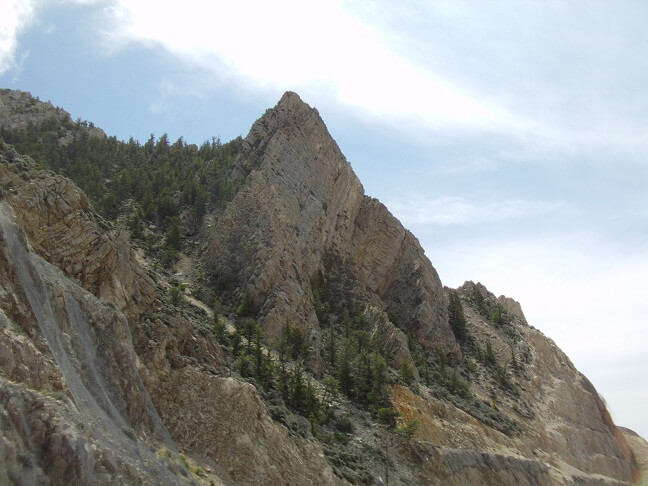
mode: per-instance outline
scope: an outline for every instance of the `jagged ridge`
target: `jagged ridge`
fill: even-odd
[[[419,352],[434,352],[433,364],[444,356],[455,364],[476,355],[474,347],[492,343],[494,359],[476,363],[474,371],[456,367],[470,381],[471,400],[482,405],[498,393],[490,409],[516,421],[516,431],[504,433],[486,423],[453,393],[441,394],[422,380],[417,393],[399,384],[392,387],[392,399],[404,419],[418,418],[420,442],[407,442],[382,429],[348,403],[337,404],[358,421],[349,447],[330,460],[349,460],[349,451],[363,451],[371,469],[353,478],[379,480],[383,464],[391,464],[392,479],[401,483],[442,484],[451,481],[486,484],[619,484],[632,478],[632,456],[594,389],[552,342],[527,325],[518,304],[507,298],[497,299],[482,286],[469,283],[457,291],[472,341],[458,341],[449,323],[446,295],[434,269],[414,237],[379,202],[368,197],[318,115],[293,93],[287,93],[275,108],[267,112],[253,127],[234,171],[236,196],[217,219],[207,257],[225,298],[248,291],[271,344],[277,345],[286,318],[309,332],[317,356],[321,323],[314,305],[313,275],[333,256],[348,271],[347,289],[369,305],[365,317],[373,327],[372,342],[398,362],[414,363],[424,372]],[[3,228],[0,277],[1,371],[0,396],[4,421],[2,436],[5,453],[0,469],[6,482],[29,478],[55,482],[144,483],[152,477],[164,482],[193,482],[204,476],[189,476],[185,467],[168,451],[142,459],[130,451],[128,439],[157,449],[168,439],[152,425],[158,412],[164,427],[184,450],[198,455],[215,482],[247,484],[328,484],[343,483],[323,456],[321,444],[306,432],[299,438],[271,418],[255,387],[221,375],[230,374],[224,347],[220,346],[196,309],[182,309],[169,300],[167,276],[154,272],[155,285],[130,252],[128,238],[96,219],[83,194],[66,179],[39,171],[4,145],[0,170]],[[34,249],[68,276],[42,262],[29,272],[50,280],[53,296],[45,298],[57,319],[71,313],[65,302],[73,294],[100,336],[102,360],[113,363],[104,369],[116,406],[127,428],[107,426],[119,446],[111,452],[92,431],[80,432],[90,416],[46,394],[68,394],[69,379],[34,316],[39,305],[29,299],[16,269],[25,258],[14,256],[6,243],[11,210]],[[139,365],[117,368],[111,357],[124,354]],[[74,278],[105,302],[96,299],[67,278]],[[391,440],[391,460],[380,447]],[[322,363],[314,359],[311,368],[317,374]],[[512,381],[493,382],[498,373]],[[129,327],[137,357],[131,354]],[[102,406],[91,406],[91,413],[101,413]],[[52,440],[64,448],[46,448]],[[514,371],[513,352],[521,363]],[[72,339],[70,355],[79,352]],[[72,400],[81,401],[84,397],[70,393]],[[77,341],[87,332],[75,330]]]
[[[344,264],[351,265],[359,285],[358,292],[375,305],[395,317],[401,326],[429,346],[442,346],[449,352],[457,352],[455,339],[448,325],[443,289],[438,276],[415,237],[400,224],[378,200],[365,196],[362,186],[316,111],[307,105],[294,93],[289,92],[252,127],[236,165],[235,178],[241,187],[215,227],[210,252],[217,279],[233,279],[240,286],[247,287],[258,307],[269,339],[275,343],[286,319],[296,321],[307,330],[316,334],[318,325],[310,296],[310,278],[321,267],[326,253],[335,254]]]

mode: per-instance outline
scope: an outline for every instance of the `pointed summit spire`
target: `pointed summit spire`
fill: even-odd
[[[244,147],[234,169],[233,178],[236,185],[242,183],[252,170],[259,169],[264,162],[274,164],[280,159],[286,159],[295,164],[302,165],[308,160],[317,159],[317,166],[325,160],[340,160],[348,164],[336,143],[331,136],[318,111],[303,101],[297,93],[287,90],[273,108],[266,110],[263,116],[255,122],[245,140]],[[271,147],[270,152],[273,156],[268,158],[266,151]],[[301,153],[300,157],[295,155]]]
[[[286,91],[281,98],[275,107],[265,114],[271,113],[279,120],[284,120],[288,119],[302,124],[305,123],[313,116],[314,126],[326,126],[320,117],[318,111],[302,100],[300,96],[296,92],[290,91]]]
[[[278,105],[285,105],[289,103],[296,103],[305,104],[297,93],[292,91],[286,91],[282,96],[278,103]]]

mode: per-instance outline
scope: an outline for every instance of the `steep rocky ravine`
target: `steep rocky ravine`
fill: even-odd
[[[552,341],[528,325],[519,304],[470,281],[457,290],[445,289],[415,237],[400,224],[379,201],[369,198],[318,114],[294,93],[286,93],[275,108],[268,110],[253,126],[231,173],[232,200],[208,214],[174,269],[167,269],[118,221],[108,222],[95,213],[86,195],[70,180],[43,169],[2,142],[0,154],[0,483],[18,484],[386,484],[449,484],[625,484],[638,479],[645,462],[645,441],[615,427],[594,388]],[[344,390],[343,377],[331,362],[342,358],[346,349],[332,349],[334,343],[353,343],[362,349],[351,365],[377,367],[386,359],[383,387],[367,399]],[[35,121],[68,114],[20,93],[3,91],[0,100],[0,126],[24,127],[31,112]],[[258,363],[305,385],[319,405],[316,411],[304,414],[304,403],[281,394],[281,380],[270,388]],[[212,302],[198,302],[190,293],[218,300],[219,320],[211,315]],[[370,404],[383,389],[390,406],[379,409]],[[334,341],[332,335],[345,332],[347,341]],[[93,127],[93,136],[106,136]]]

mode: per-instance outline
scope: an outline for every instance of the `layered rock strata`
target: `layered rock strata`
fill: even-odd
[[[316,441],[296,437],[270,418],[254,387],[234,379],[215,376],[224,365],[220,348],[210,333],[200,332],[173,308],[156,299],[156,286],[134,259],[125,239],[104,225],[92,212],[86,197],[70,180],[37,170],[32,163],[3,144],[0,151],[0,283],[0,399],[1,434],[0,481],[5,484],[193,484],[205,477],[217,484],[340,484]],[[180,447],[204,465],[202,476],[192,475],[176,451]],[[148,309],[165,320],[139,316]]]
[[[68,179],[43,171],[2,143],[0,153],[0,484],[301,484],[345,484],[333,471],[320,443],[306,432],[300,437],[272,419],[255,386],[232,377],[225,355],[203,319],[169,302],[162,276],[156,284],[134,258],[127,237],[94,215],[85,195]],[[350,271],[352,290],[369,304],[364,310],[371,342],[381,349],[393,367],[413,361],[407,339],[415,339],[424,351],[440,350],[458,361],[463,354],[449,326],[445,291],[417,241],[379,202],[368,197],[316,111],[288,93],[253,126],[233,175],[237,194],[217,221],[208,258],[217,277],[247,291],[271,341],[276,341],[286,319],[317,336],[319,324],[314,308],[311,278],[331,254]],[[490,484],[621,485],[639,479],[646,468],[645,441],[615,426],[595,389],[552,341],[528,325],[517,301],[491,295],[483,286],[469,282],[458,290],[473,346],[492,347],[493,359],[463,370],[470,392],[462,397],[425,385],[392,387],[392,399],[403,421],[417,420],[416,440],[408,441],[372,422],[369,415],[348,405],[357,415],[353,447],[373,453],[369,475],[377,483],[385,482],[381,463],[400,484]],[[2,91],[0,114],[26,103],[29,113],[47,116],[47,109]],[[187,458],[176,453],[180,448],[201,465],[202,474],[193,474]]]
[[[310,278],[323,264],[324,255],[331,253],[350,266],[360,285],[359,291],[377,306],[388,311],[403,329],[418,337],[421,343],[456,352],[457,346],[447,321],[446,301],[438,275],[415,237],[401,225],[381,203],[365,195],[362,185],[326,128],[317,111],[306,105],[295,93],[287,92],[277,105],[255,123],[246,139],[234,173],[239,190],[214,229],[210,252],[212,266],[217,278],[234,280],[240,287],[248,290],[259,310],[270,341],[276,341],[284,322],[291,319],[311,332],[319,327],[312,303]]]

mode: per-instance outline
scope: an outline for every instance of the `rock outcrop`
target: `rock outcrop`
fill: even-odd
[[[389,374],[391,403],[399,413],[400,434],[377,421],[381,411],[394,426],[391,408],[371,412],[335,393],[333,380],[318,382],[317,361],[310,367],[314,393],[331,396],[325,406],[329,422],[318,429],[314,415],[289,431],[285,406],[277,390],[263,390],[237,376],[232,360],[238,356],[219,341],[206,305],[170,298],[171,275],[137,262],[127,234],[95,215],[86,195],[70,180],[41,169],[0,140],[0,484],[347,484],[346,480],[376,484],[418,484],[621,485],[646,478],[646,441],[615,426],[595,389],[553,342],[528,325],[519,303],[507,297],[496,298],[483,285],[470,282],[456,290],[445,289],[418,242],[377,200],[369,198],[317,113],[292,93],[286,93],[279,103],[254,124],[232,174],[235,196],[215,221],[206,246],[209,269],[223,296],[245,296],[247,311],[260,318],[270,345],[278,345],[285,322],[309,333],[315,356],[323,339],[324,320],[330,338],[340,317],[322,311],[344,291],[365,305],[354,316],[362,325],[357,342],[379,351],[385,378]],[[0,122],[18,125],[67,114],[31,101],[23,94],[1,91]],[[464,321],[463,335],[451,321],[447,303],[459,302]],[[317,282],[340,280],[323,303]],[[405,362],[413,369],[408,379],[396,372]],[[258,347],[259,356],[272,356],[271,350]]]
[[[644,486],[648,484],[648,442],[634,431],[624,427],[618,427],[629,446],[634,456],[634,461],[638,471],[637,484]]]
[[[263,485],[276,484],[333,485],[344,483],[335,475],[324,457],[321,447],[317,442],[291,434],[288,429],[271,418],[255,387],[231,377],[220,348],[210,333],[200,331],[184,318],[174,314],[165,316],[166,323],[159,319],[140,322],[134,345],[143,365],[141,372],[143,380],[151,396],[152,401],[173,438],[183,450],[205,460],[227,484]]]
[[[157,292],[152,281],[134,259],[125,239],[99,221],[82,193],[70,180],[37,170],[32,163],[3,144],[0,156],[0,179],[4,191],[0,201],[0,397],[1,436],[0,482],[10,484],[195,484],[207,477],[204,468],[212,471],[212,484],[340,484],[317,442],[292,435],[284,426],[272,420],[254,387],[231,378],[215,376],[223,366],[221,349],[210,333],[199,332],[193,324],[159,300],[153,303]],[[190,474],[186,460],[177,454],[178,445],[204,465],[200,476]],[[164,317],[165,321],[140,315],[150,308]]]
[[[56,484],[125,481],[145,482],[150,480],[176,484],[175,476],[137,436],[165,446],[173,445],[141,382],[132,346],[128,324],[123,314],[103,303],[63,275],[57,268],[34,254],[18,224],[12,207],[4,200],[0,205],[0,306],[4,324],[0,338],[3,377],[0,387],[4,418],[2,427],[3,455],[0,470],[11,481],[20,484],[23,478],[31,478],[37,483],[46,480]],[[19,380],[17,385],[8,380]]]
[[[504,297],[495,298],[483,285],[468,282],[457,291],[462,299],[471,336],[477,342],[489,342],[498,363],[488,366],[477,365],[470,378],[472,392],[478,400],[486,397],[503,422],[515,423],[515,432],[485,428],[477,410],[469,406],[459,410],[437,397],[421,394],[417,396],[404,387],[396,387],[394,393],[395,403],[406,420],[419,420],[418,436],[444,448],[468,448],[486,451],[497,450],[499,454],[525,458],[549,466],[555,484],[569,484],[572,480],[582,484],[614,484],[635,479],[638,472],[631,450],[619,429],[614,425],[606,408],[593,386],[574,366],[566,355],[549,339],[537,330],[527,326],[518,303]],[[507,317],[497,321],[483,311],[491,306],[509,309]],[[499,370],[494,381],[490,371],[494,367]],[[498,376],[508,376],[508,383]],[[528,476],[522,483],[529,482]]]
[[[86,195],[70,180],[61,176],[37,170],[29,159],[21,158],[10,148],[6,146],[0,156],[7,163],[0,176],[0,186],[6,193],[7,200],[15,210],[19,222],[37,253],[60,268],[66,275],[76,280],[90,292],[113,303],[133,320],[148,308],[155,298],[155,286],[150,278],[135,261],[135,256],[128,243],[127,234],[120,231],[112,230],[93,213]]]
[[[33,97],[28,92],[6,89],[0,89],[0,127],[10,129],[24,129],[30,126],[40,126],[49,122],[49,120],[55,119],[63,125],[68,127],[73,124],[70,114],[61,108],[55,107],[49,102],[43,102]],[[85,127],[90,136],[105,137],[105,133],[100,129],[91,124]],[[65,144],[71,131],[63,129],[59,134],[59,141]]]
[[[316,335],[319,324],[313,304],[311,275],[324,266],[325,255],[332,254],[348,268],[355,291],[374,307],[388,313],[379,318],[373,313],[373,340],[396,365],[404,360],[412,362],[407,336],[413,337],[423,350],[441,350],[449,355],[462,356],[448,321],[447,302],[439,278],[414,236],[399,223],[380,202],[364,195],[363,188],[316,112],[292,93],[286,93],[277,105],[255,123],[247,138],[233,175],[239,190],[216,224],[209,252],[216,278],[230,283],[249,294],[271,342],[277,342],[282,325],[291,320]],[[420,437],[452,448],[488,449],[506,447],[509,453],[466,458],[466,454],[448,453],[446,460],[455,475],[487,484],[544,482],[568,469],[571,475],[561,477],[559,484],[569,484],[570,478],[595,483],[598,476],[627,482],[633,478],[630,451],[609,420],[597,394],[558,348],[539,332],[528,327],[520,305],[511,298],[491,296],[483,286],[470,283],[460,289],[468,314],[468,325],[476,343],[493,345],[493,362],[470,380],[475,404],[451,405],[437,398],[396,395],[396,404],[404,418],[422,420],[428,425],[420,430]],[[518,379],[507,379],[513,355],[525,365]],[[483,301],[478,305],[470,300],[476,293],[489,301],[497,327],[491,323]],[[494,404],[493,378],[504,387],[504,398]],[[478,470],[491,467],[501,473],[492,472],[490,481]],[[451,462],[459,456],[467,460],[461,467]],[[520,466],[520,475],[502,472]]]
[[[416,238],[399,223],[379,201],[365,196],[362,185],[326,128],[317,111],[307,105],[293,92],[284,95],[278,104],[255,123],[246,139],[234,173],[238,192],[215,227],[210,252],[213,271],[220,280],[234,282],[249,292],[259,311],[269,339],[275,342],[286,319],[294,321],[310,332],[318,329],[318,322],[312,304],[310,278],[323,264],[324,255],[331,253],[351,267],[359,286],[357,290],[378,307],[386,309],[396,320],[398,325],[417,336],[422,343],[442,347],[449,352],[457,352],[457,346],[448,324],[445,298],[439,278]]]

